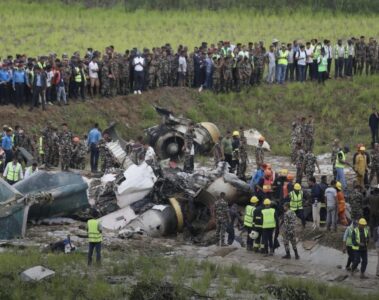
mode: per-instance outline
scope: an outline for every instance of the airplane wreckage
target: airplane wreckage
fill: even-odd
[[[100,178],[82,176],[79,172],[40,171],[12,186],[0,178],[0,239],[10,239],[25,236],[27,221],[37,221],[45,218],[60,217],[70,217],[84,221],[91,218],[89,207],[95,208],[101,215],[102,224],[105,229],[117,231],[120,238],[126,238],[136,233],[154,237],[163,236],[186,230],[194,237],[215,227],[214,212],[214,202],[220,192],[225,192],[229,202],[246,204],[251,194],[251,187],[235,175],[228,172],[228,163],[221,163],[212,170],[198,170],[191,174],[185,173],[180,169],[167,166],[163,164],[150,166],[145,161],[138,165],[133,162],[128,152],[129,143],[118,136],[114,123],[106,130],[113,140],[106,145],[119,164],[120,168],[109,170]],[[161,160],[180,157],[184,143],[184,136],[191,120],[175,116],[166,109],[155,107],[156,111],[162,116],[162,124],[146,129],[147,138]],[[195,125],[195,153],[209,154],[221,135],[215,124],[203,122]],[[249,145],[257,145],[260,134],[254,130],[246,130],[245,135]],[[269,145],[265,142],[264,148],[270,150]]]

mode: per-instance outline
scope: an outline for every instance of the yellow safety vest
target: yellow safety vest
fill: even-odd
[[[96,243],[101,242],[102,240],[102,234],[99,232],[98,227],[99,221],[95,219],[91,219],[87,221],[88,233],[89,242]]]
[[[290,209],[293,211],[295,211],[299,209],[303,209],[303,193],[301,190],[297,195],[293,190],[290,194]]]
[[[273,208],[264,208],[266,209],[262,209],[263,223],[262,228],[265,229],[276,228],[275,215],[275,209]]]
[[[345,165],[341,162],[344,161],[345,161],[346,157],[344,152],[343,151],[339,151],[341,152],[338,152],[335,166],[337,168],[344,168]],[[338,156],[340,155],[338,154],[342,154],[342,160],[340,160]]]
[[[279,50],[279,55],[278,64],[284,65],[288,65],[288,54],[289,54],[288,50],[285,50],[284,52],[281,50]]]
[[[355,238],[356,242],[358,245],[356,246],[352,245],[352,249],[355,250],[359,250],[360,238],[360,232],[359,227],[358,227],[354,229],[355,234]],[[368,230],[366,226],[364,229],[364,232],[366,240],[367,242],[368,236]]]
[[[19,163],[16,164],[16,167],[14,167],[13,162],[9,162],[7,166],[8,170],[6,179],[10,181],[14,181],[15,182],[19,181],[19,175],[21,168],[21,164]]]
[[[38,147],[39,151],[39,154],[42,155],[44,154],[43,145],[43,139],[42,135],[39,139],[39,143]]]
[[[356,230],[351,226],[350,225],[347,229],[348,231],[347,238],[345,244],[346,242],[346,246],[352,247],[353,246],[352,241],[352,236],[353,230]]]
[[[249,228],[253,227],[253,215],[255,208],[255,206],[247,205],[245,209],[244,222],[244,226],[249,227]]]
[[[75,78],[75,82],[81,83],[82,82],[82,78],[81,73],[79,67],[75,67],[76,74]]]

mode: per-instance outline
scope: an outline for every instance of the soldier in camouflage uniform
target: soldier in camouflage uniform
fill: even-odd
[[[301,143],[297,143],[296,160],[295,159],[296,171],[296,182],[301,184],[303,175],[303,167],[305,154],[303,148],[302,150],[302,145]]]
[[[221,80],[222,76],[223,62],[222,58],[220,58],[216,56],[214,56],[212,60],[213,66],[213,71],[212,75],[213,85],[212,87],[214,92],[216,93],[220,93],[221,91]]]
[[[335,139],[333,143],[331,157],[331,161],[333,169],[333,173],[334,179],[336,179],[337,173],[336,166],[335,168],[337,157],[338,152],[342,149],[340,149],[339,140],[337,139]]]
[[[309,149],[304,156],[303,167],[303,172],[308,180],[314,176],[315,168],[317,166],[319,174],[320,173],[321,173],[317,159],[314,153],[312,153]]]
[[[110,97],[111,93],[110,86],[110,72],[109,57],[106,55],[103,56],[103,61],[101,71],[101,93],[103,97]]]
[[[118,54],[114,54],[114,56],[110,61],[109,77],[110,79],[110,95],[113,97],[117,96],[118,85],[119,81],[119,69],[118,58]]]
[[[230,54],[228,54],[225,59],[224,65],[223,80],[223,86],[224,84],[223,90],[228,93],[229,92],[232,90],[233,84],[233,67],[234,61]]]
[[[215,208],[216,230],[216,235],[217,245],[222,246],[226,246],[225,241],[225,235],[227,227],[230,222],[229,209],[228,204],[225,198],[225,193],[222,192],[218,198],[215,203]]]
[[[313,118],[310,116],[309,120],[307,124],[304,124],[304,150],[307,151],[313,151],[314,141],[314,127]]]
[[[57,137],[54,129],[51,122],[49,121],[46,126],[42,131],[42,140],[43,146],[42,146],[44,154],[44,160],[47,167],[50,167],[54,165],[54,144],[56,143]]]
[[[177,55],[174,55],[171,53],[167,56],[169,64],[167,65],[169,66],[168,71],[168,82],[169,86],[175,86],[177,82],[178,61],[178,59]]]
[[[296,159],[296,153],[297,147],[296,149],[297,143],[297,132],[298,122],[297,120],[293,122],[292,121],[291,139],[291,162],[292,164],[295,163]]]
[[[187,60],[187,86],[191,88],[192,86],[193,88],[194,80],[194,58],[193,60],[194,54],[192,53],[186,58]]]
[[[376,176],[377,184],[379,184],[379,144],[377,143],[374,144],[374,150],[373,148],[370,158],[371,156],[370,168],[371,170],[369,180],[369,185],[371,186],[372,181]]]
[[[103,137],[99,142],[97,147],[99,148],[99,155],[101,162],[101,171],[105,173],[107,173],[109,169],[116,167],[118,167],[118,164],[115,159],[113,155],[109,149],[106,146],[107,143],[111,142],[111,138],[107,132],[103,132]]]
[[[367,47],[365,41],[364,42],[365,37],[363,36],[361,36],[360,40],[357,44],[356,42],[355,51],[357,66],[357,73],[360,75],[362,75],[366,60],[366,55]],[[366,74],[367,72],[367,67],[366,69]]]
[[[379,49],[376,40],[375,40],[372,38],[370,38],[369,44],[367,50],[367,55],[366,70],[366,74],[368,74],[368,73],[372,75],[375,74],[377,65],[378,63],[378,55]]]
[[[85,168],[85,161],[87,153],[87,148],[85,144],[81,141],[80,141],[78,137],[74,137],[73,142],[72,149],[72,153],[70,167],[74,169],[84,170]]]
[[[167,52],[165,49],[162,53],[161,61],[160,62],[161,80],[160,85],[163,86],[168,86],[169,82],[169,69],[170,71],[169,61],[167,56]]]
[[[245,174],[247,167],[248,156],[247,149],[247,142],[246,137],[241,134],[240,140],[241,140],[240,146],[239,149],[240,158],[240,162],[238,166],[237,172],[237,176],[242,180],[246,180]]]
[[[126,95],[129,94],[129,90],[130,72],[130,66],[129,59],[128,55],[125,54],[122,58],[121,60],[120,69],[120,84],[119,82],[120,87],[120,91],[122,95]]]
[[[160,62],[157,54],[154,54],[152,60],[150,61],[149,72],[149,87],[150,89],[159,87],[160,84],[158,75]]]
[[[265,52],[263,48],[257,47],[255,51],[254,58],[254,83],[259,85],[262,80],[264,71],[264,64]]]
[[[63,70],[62,74],[64,82],[65,87],[66,95],[70,95],[69,94],[70,79],[72,75],[72,70],[69,64],[68,58],[66,54],[62,56],[63,62],[62,61],[63,66]]]
[[[351,209],[351,220],[356,221],[358,221],[363,215],[363,199],[362,188],[356,181],[354,184],[354,190],[350,193],[349,194],[349,201]]]
[[[264,162],[264,147],[263,149],[264,139],[259,138],[258,144],[255,150],[255,154],[257,170],[259,170]]]
[[[295,231],[297,221],[297,217],[295,212],[291,210],[288,202],[287,202],[283,205],[284,211],[283,220],[282,231],[283,241],[286,253],[287,254],[281,258],[287,259],[291,259],[289,243],[290,244],[291,243],[295,256],[296,259],[299,259],[299,257],[297,249],[296,234],[296,229]]]
[[[193,172],[194,168],[194,140],[195,138],[194,125],[192,122],[189,126],[187,131],[184,137],[184,144],[183,148],[184,152],[184,172],[191,173]]]
[[[61,166],[62,171],[68,171],[70,164],[71,160],[72,148],[72,135],[71,131],[68,130],[68,127],[66,123],[62,123],[62,130],[59,134],[59,151]]]

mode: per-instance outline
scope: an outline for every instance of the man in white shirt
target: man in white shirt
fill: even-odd
[[[305,51],[307,56],[306,63],[305,77],[304,80],[306,80],[306,75],[308,72],[310,80],[312,78],[313,68],[313,52],[314,48],[309,41],[308,43],[307,41]]]
[[[325,194],[327,210],[327,219],[326,221],[327,229],[329,232],[332,225],[335,231],[337,231],[337,215],[338,211],[337,206],[337,192],[335,186],[337,181],[333,180],[331,182],[331,186],[329,187],[325,190]]]
[[[178,73],[178,86],[183,87],[184,87],[185,83],[187,68],[187,64],[185,56],[185,52],[182,50],[180,53],[179,59],[178,64],[179,62]]]
[[[136,55],[133,60],[132,65],[133,63],[134,73],[134,94],[141,94],[142,86],[143,88],[144,74],[144,69],[145,61],[140,52],[138,51],[136,51]]]
[[[38,170],[37,163],[35,162],[32,164],[33,165],[27,168],[26,169],[24,177],[25,179],[29,177],[33,174],[37,172],[38,172]]]
[[[306,73],[306,68],[307,56],[304,45],[301,45],[299,51],[295,54],[295,58],[297,62],[298,73],[299,75],[299,80],[300,82],[304,82],[305,81]]]
[[[331,69],[332,60],[333,56],[333,50],[331,44],[329,40],[324,40],[324,47],[327,58],[328,63],[327,68],[328,78],[331,79],[330,73]]]
[[[90,82],[90,87],[91,97],[93,98],[95,94],[94,92],[96,92],[96,95],[99,95],[99,90],[100,84],[98,72],[99,72],[99,67],[97,61],[97,57],[93,57],[88,66]]]

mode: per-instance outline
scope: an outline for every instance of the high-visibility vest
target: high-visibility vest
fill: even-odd
[[[300,209],[303,209],[303,193],[301,190],[297,195],[293,190],[290,194],[290,208],[292,211],[296,211]]]
[[[264,229],[276,228],[275,215],[275,209],[273,208],[264,208],[266,209],[262,209],[263,222],[262,227]]]
[[[21,169],[21,164],[19,163],[16,164],[16,167],[14,167],[13,162],[9,162],[7,166],[8,170],[6,179],[10,181],[14,181],[15,182],[19,181],[19,176]]]
[[[43,155],[44,154],[43,145],[43,139],[42,135],[39,139],[38,150],[40,155]]]
[[[93,219],[91,219],[87,221],[88,233],[89,242],[96,243],[101,242],[102,240],[102,235],[99,231],[98,228],[99,220]]]
[[[75,77],[75,82],[81,83],[82,81],[82,77],[79,67],[75,67],[76,74]]]
[[[288,50],[285,50],[284,52],[281,50],[279,50],[279,55],[278,64],[287,65],[288,65],[288,54],[289,54]]]
[[[346,246],[351,247],[353,246],[352,239],[352,235],[354,228],[352,226],[350,226],[348,227],[347,228],[348,231],[346,241],[345,244],[346,242]]]
[[[358,227],[354,229],[355,235],[355,237],[356,243],[359,245],[355,246],[353,244],[352,249],[355,250],[359,250],[360,238],[360,232],[359,227]],[[367,242],[368,238],[368,230],[365,226],[364,230],[364,234]]]
[[[249,205],[247,205],[245,209],[244,222],[244,226],[249,227],[249,228],[253,227],[253,215],[255,208],[255,206]]]
[[[25,173],[28,172],[31,174],[35,173],[37,170],[37,169],[33,171],[33,167],[31,166],[27,168]]]
[[[335,167],[338,168],[344,168],[345,165],[341,162],[344,161],[345,161],[346,157],[345,158],[345,153],[343,151],[339,151],[337,155]],[[339,157],[339,153],[340,154],[342,155],[342,159],[340,161]]]

